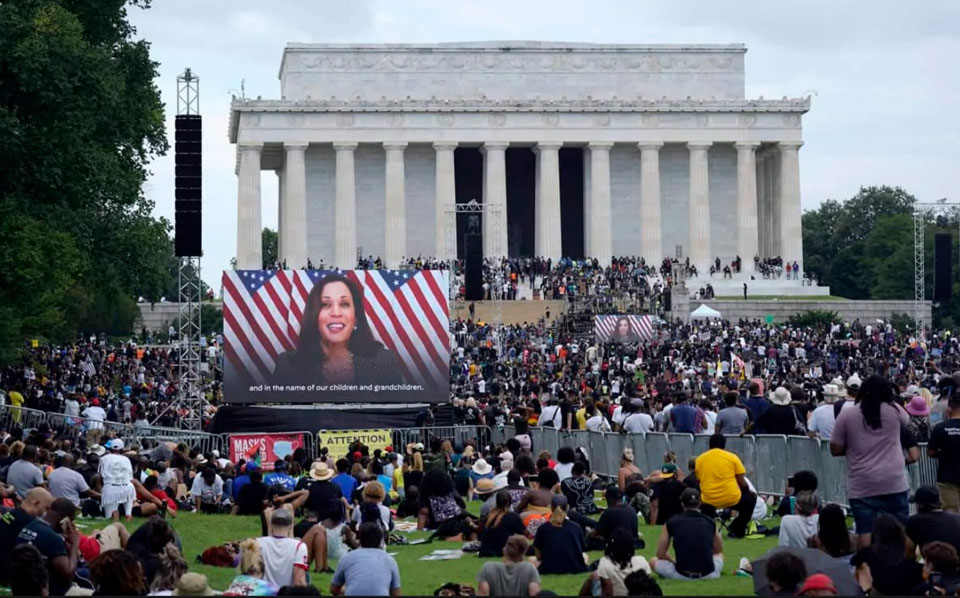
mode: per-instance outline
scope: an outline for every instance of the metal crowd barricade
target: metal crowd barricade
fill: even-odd
[[[846,490],[847,472],[845,457],[833,457],[830,451],[829,442],[823,441],[820,444],[820,455],[819,468],[814,470],[818,477],[818,493],[824,503],[835,503],[847,505],[847,494]],[[787,475],[792,475],[792,471]]]
[[[646,462],[644,471],[649,473],[660,470],[664,462],[664,456],[670,449],[669,440],[667,435],[663,433],[648,433],[646,434],[635,434],[629,435],[632,437],[635,454],[637,453],[637,445],[642,444],[645,449]]]
[[[676,454],[678,468],[685,473],[689,473],[688,464],[690,457],[695,456],[694,449],[694,437],[692,434],[680,433],[670,433],[667,435],[670,446],[670,450]]]
[[[7,430],[16,427],[23,429],[39,427],[40,423],[46,422],[47,413],[43,411],[22,407],[17,407],[9,405],[0,405],[0,426]]]
[[[555,458],[561,445],[560,435],[561,433],[559,429],[543,427],[545,428],[538,428],[543,433],[543,444],[539,446],[543,450],[549,451],[552,457]],[[536,451],[538,446],[536,443],[534,446]]]
[[[183,443],[192,448],[197,448],[203,453],[208,453],[217,450],[222,457],[226,458],[228,454],[228,444],[222,436],[199,431],[155,426],[134,426],[131,433],[134,440],[142,444],[146,441],[155,443],[162,442]]]
[[[820,441],[809,437],[793,436],[788,436],[786,441],[787,445],[787,475],[791,475],[796,472],[805,470],[817,472],[819,469],[820,451],[821,453]]]
[[[454,444],[462,445],[468,442],[476,442],[481,447],[491,442],[493,435],[489,426],[461,426],[445,426],[402,428],[396,428],[392,430],[393,446],[395,450],[402,451],[407,444],[414,443],[423,443],[427,449],[433,439],[448,439]]]
[[[596,431],[592,431],[587,433],[587,450],[592,472],[615,477],[618,475],[619,467],[619,458],[609,447],[606,439],[613,434]],[[610,453],[614,453],[615,462],[611,458]]]
[[[788,463],[786,435],[756,435],[755,440],[753,470],[747,473],[759,493],[768,494],[783,494],[787,478],[792,472],[786,471]]]

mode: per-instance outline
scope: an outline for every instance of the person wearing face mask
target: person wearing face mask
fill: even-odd
[[[276,383],[287,385],[315,385],[396,384],[404,382],[398,357],[376,340],[365,313],[363,291],[357,283],[343,275],[331,274],[317,282],[306,300],[297,349],[280,354],[277,358],[274,377]]]

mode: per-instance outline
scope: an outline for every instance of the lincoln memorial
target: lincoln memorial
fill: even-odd
[[[750,270],[755,255],[803,263],[798,153],[802,144],[802,117],[811,107],[808,99],[745,98],[744,45],[613,45],[533,42],[380,45],[290,44],[285,48],[279,70],[280,99],[236,98],[232,103],[229,134],[238,151],[238,269],[261,268],[261,170],[275,171],[279,194],[279,256],[292,268],[312,263],[354,268],[358,254],[382,257],[389,268],[410,256],[448,258],[460,250],[467,222],[454,206],[476,200],[484,205],[481,228],[485,256],[597,257],[603,263],[618,255],[640,255],[657,264],[665,257],[688,258],[704,273],[717,256],[726,264],[739,255]]]

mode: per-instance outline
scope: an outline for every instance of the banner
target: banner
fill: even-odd
[[[655,331],[654,318],[648,315],[597,315],[595,319],[595,332],[596,340],[601,343],[614,342],[628,344],[634,344],[639,342],[652,340],[656,335]]]
[[[225,362],[224,369],[225,403],[322,403],[387,402],[402,403],[442,402],[449,400],[449,339],[448,276],[446,271],[432,270],[419,271],[231,270],[223,273]]]
[[[241,458],[250,461],[259,458],[262,470],[273,471],[274,462],[292,454],[295,450],[304,446],[304,439],[303,434],[247,434],[229,435],[230,460],[236,464]]]
[[[346,456],[350,444],[358,441],[369,447],[371,453],[377,449],[383,450],[387,447],[392,446],[392,431],[388,429],[375,429],[373,430],[334,430],[328,431],[322,430],[317,434],[318,445],[317,450],[327,446],[330,456],[336,459]]]

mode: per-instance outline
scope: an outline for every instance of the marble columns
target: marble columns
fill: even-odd
[[[659,266],[663,259],[663,246],[661,216],[661,201],[660,168],[659,153],[663,143],[642,143],[638,145],[641,154],[640,227],[640,248],[641,254],[647,261],[648,265]]]
[[[700,276],[707,274],[712,261],[710,231],[711,222],[710,217],[708,155],[708,151],[712,144],[702,143],[688,143],[689,157],[689,242],[690,246],[686,253],[697,269]]]
[[[612,257],[612,230],[610,164],[610,153],[613,143],[607,142],[592,142],[588,145],[590,156],[590,210],[585,212],[589,234],[584,237],[589,241],[589,245],[585,247],[586,255],[598,259],[602,266],[610,265]]]
[[[507,207],[505,154],[508,144],[500,142],[486,142],[481,149],[484,155],[483,202],[485,210],[482,216],[483,236],[483,253],[486,258],[498,258],[507,255],[507,222],[506,213]]]
[[[284,143],[285,163],[283,174],[282,219],[279,227],[282,232],[282,250],[279,254],[281,263],[285,261],[288,268],[294,269],[306,266],[307,260],[307,207],[305,161],[305,153],[308,143]]]
[[[356,191],[354,152],[358,144],[354,142],[333,143],[336,157],[335,163],[335,256],[333,265],[343,269],[353,269],[357,263]]]
[[[535,149],[537,156],[537,173],[535,199],[535,213],[536,223],[535,238],[536,256],[546,258],[550,258],[555,261],[562,257],[560,206],[559,151],[562,143],[540,142]]]
[[[262,269],[261,214],[261,189],[260,176],[262,143],[239,143],[240,160],[238,176],[237,261],[237,268],[243,270]]]
[[[385,154],[385,262],[387,268],[396,269],[400,264],[402,259],[406,257],[407,219],[406,209],[405,188],[404,153],[407,143],[383,143]]]
[[[454,142],[435,142],[433,146],[435,153],[435,256],[443,260],[454,259],[456,255],[456,223],[455,204],[456,200],[454,152],[458,144]]]

